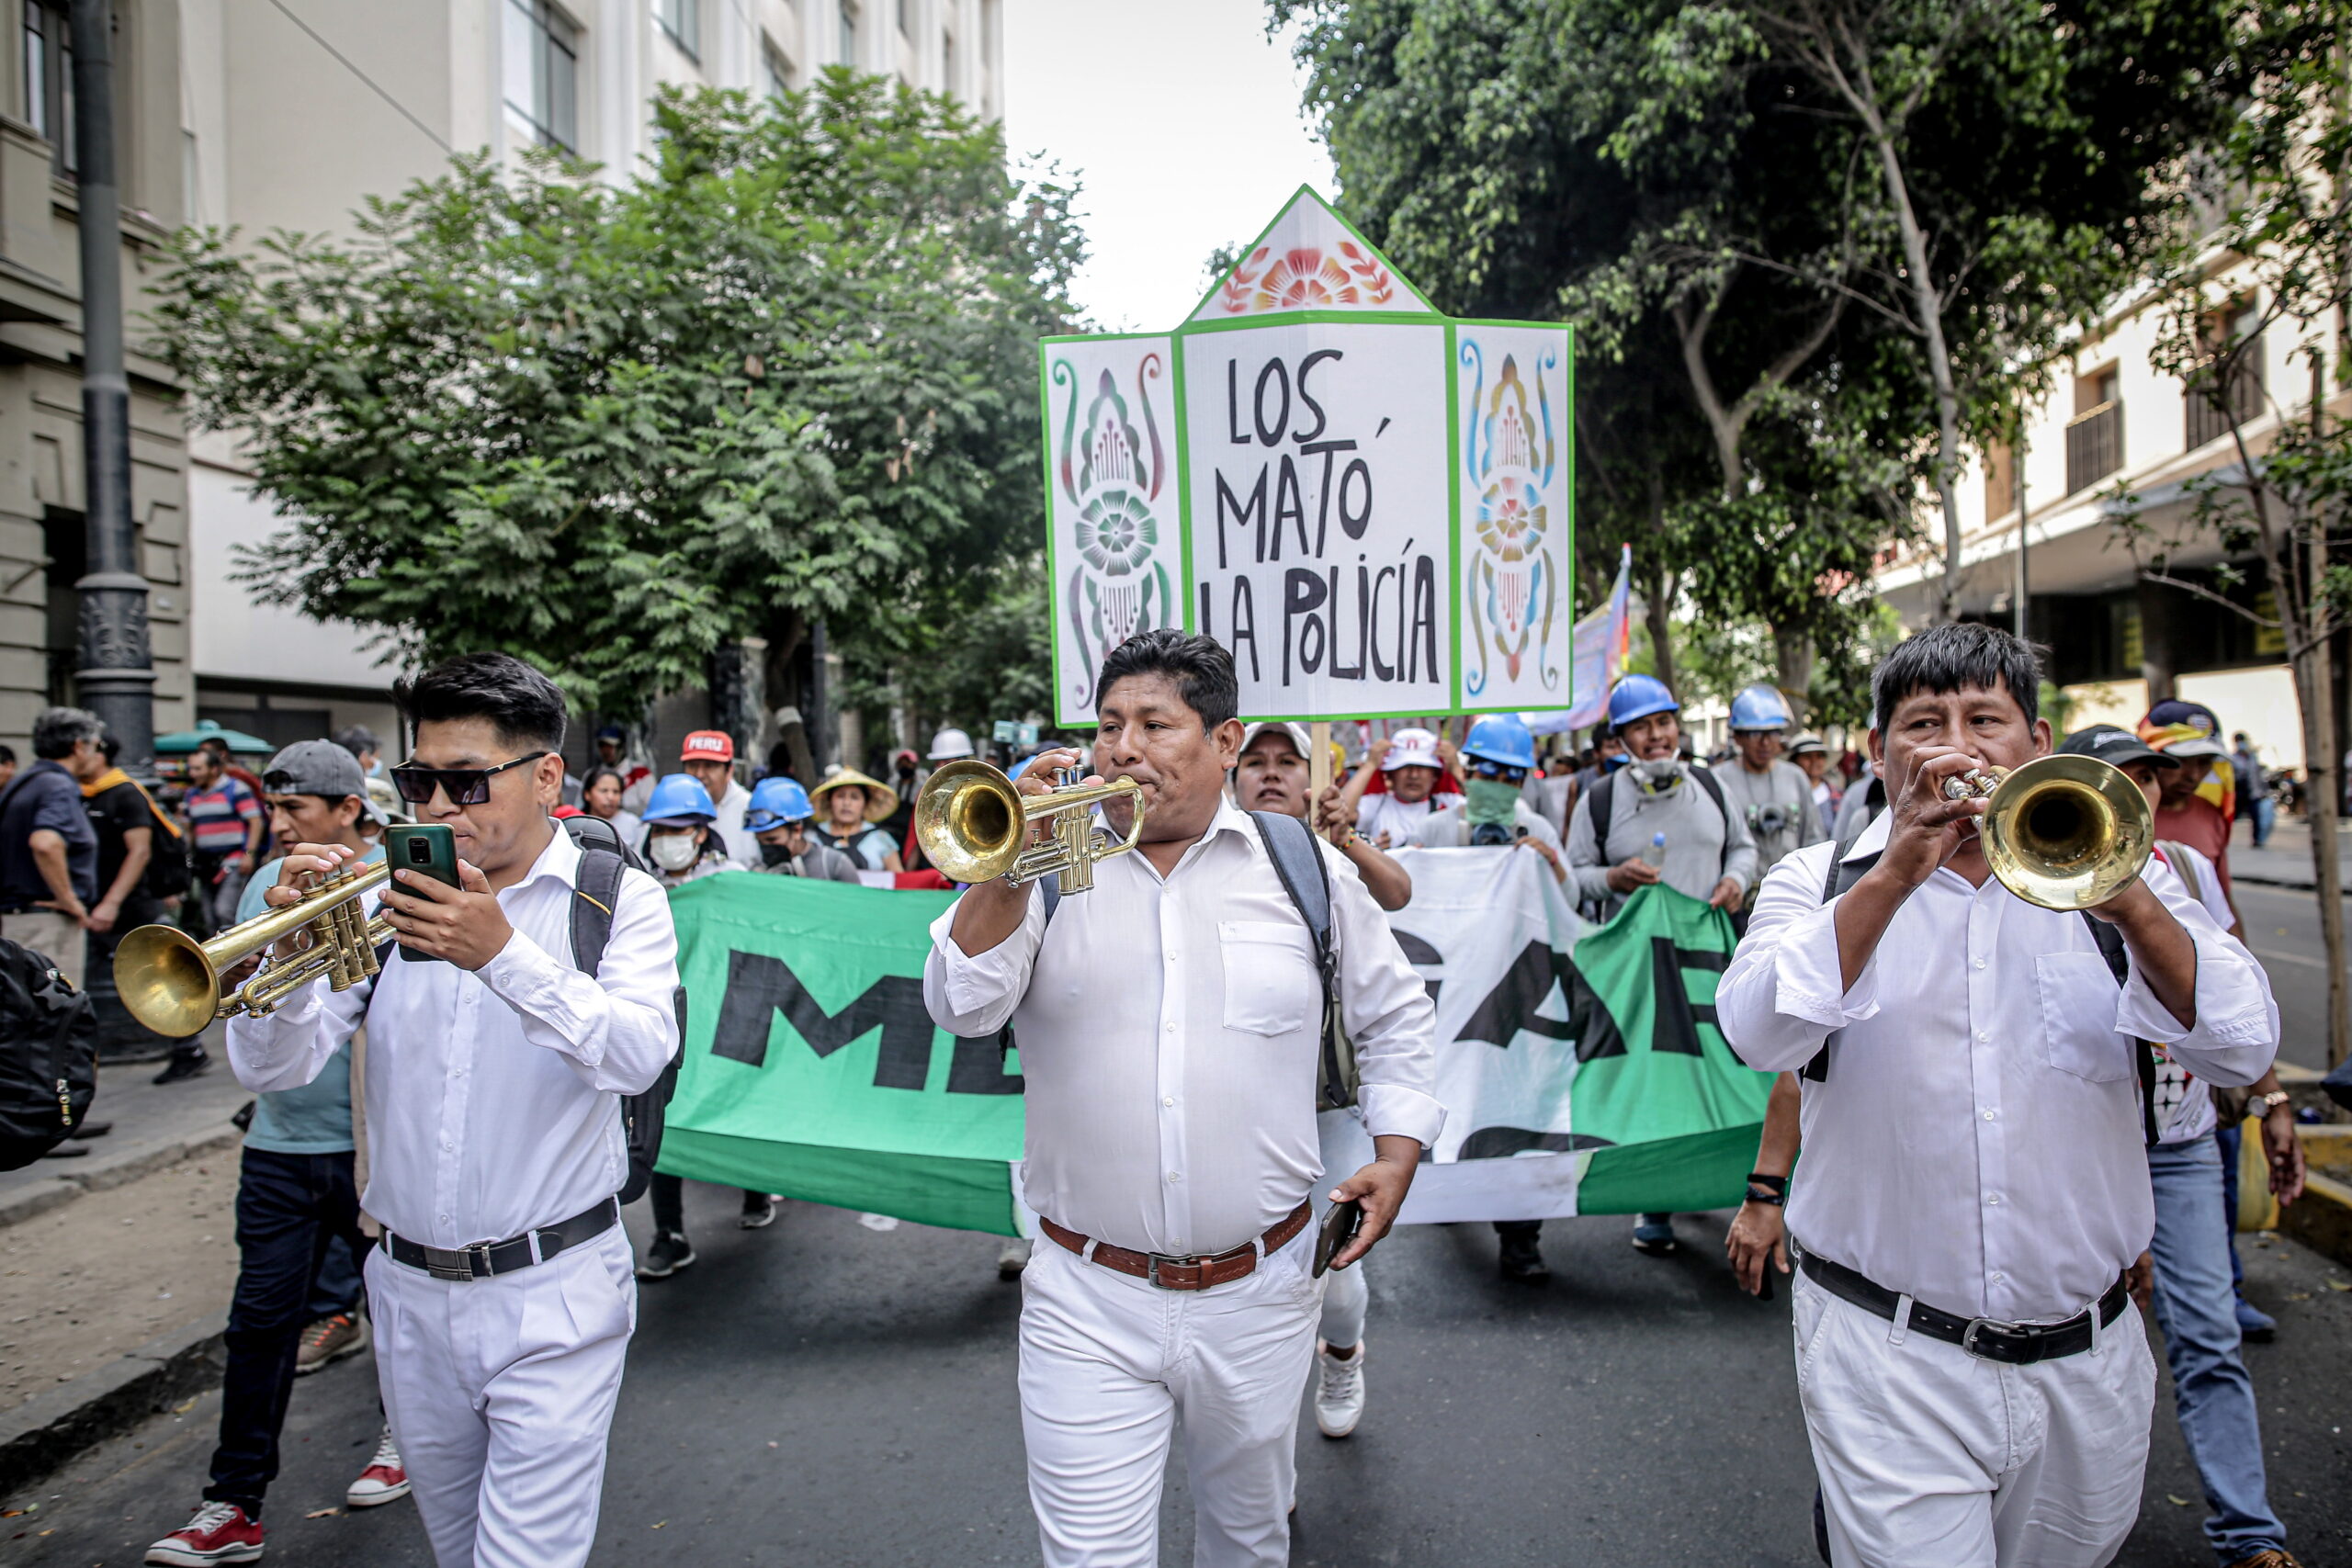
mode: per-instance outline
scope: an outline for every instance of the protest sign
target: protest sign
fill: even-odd
[[[1605,717],[1608,696],[1622,671],[1631,641],[1630,598],[1631,547],[1624,546],[1608,603],[1574,625],[1572,640],[1573,688],[1577,699],[1573,707],[1545,711],[1532,711],[1522,715],[1533,734],[1559,734],[1596,725]]]
[[[1736,1202],[1755,1153],[1770,1079],[1736,1061],[1713,1021],[1713,987],[1732,942],[1722,913],[1661,886],[1638,892],[1607,928],[1584,929],[1540,856],[1495,850],[1405,851],[1416,897],[1390,919],[1437,1004],[1438,1096],[1448,1111],[1444,1134],[1418,1176],[1404,1220],[1422,1223],[1710,1208]],[[1001,1057],[996,1039],[957,1040],[933,1026],[920,995],[929,928],[951,895],[872,890],[798,878],[731,873],[690,883],[671,894],[689,1005],[679,1090],[672,1104],[659,1167],[670,1173],[945,1226],[1012,1234],[1015,1228],[1011,1168],[1023,1155],[1023,1100],[1018,1058]]]
[[[1566,326],[1453,320],[1439,313],[1321,198],[1303,187],[1172,333],[1049,338],[1041,346],[1057,721],[1068,727],[1090,722],[1102,655],[1138,631],[1170,625],[1213,636],[1235,654],[1243,717],[1312,720],[1562,706],[1571,700],[1572,336]]]
[[[956,1228],[1017,1234],[1010,1170],[1023,1151],[1022,1078],[993,1040],[960,1040],[936,1029],[923,1007],[921,978],[931,921],[954,900],[950,894],[878,890],[814,880],[737,872],[700,879],[671,892],[688,1006],[679,1087],[669,1108],[659,1168],[673,1174]]]

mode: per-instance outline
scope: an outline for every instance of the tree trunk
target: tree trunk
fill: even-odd
[[[1678,574],[1660,566],[1654,566],[1645,595],[1645,621],[1652,641],[1654,667],[1658,679],[1679,695],[1669,615]]]
[[[2340,734],[2335,723],[2332,674],[2324,641],[2291,660],[2301,716],[2306,764],[2306,801],[2321,931],[2328,972],[2328,1060],[2331,1066],[2343,1062],[2352,1037],[2352,977],[2346,971],[2341,874],[2335,829],[2340,795]]]
[[[1799,728],[1806,726],[1809,714],[1809,689],[1816,660],[1817,648],[1810,633],[1800,627],[1773,627],[1777,671],[1776,684],[1788,703]]]

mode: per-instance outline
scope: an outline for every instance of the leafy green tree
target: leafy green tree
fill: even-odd
[[[999,133],[949,100],[837,71],[782,99],[666,91],[656,104],[657,152],[646,171],[617,186],[548,152],[504,168],[463,156],[443,176],[367,204],[351,241],[276,233],[249,247],[220,231],[181,234],[154,312],[159,353],[182,378],[197,422],[234,432],[283,526],[245,565],[263,599],[372,627],[389,652],[415,660],[466,649],[500,648],[541,662],[587,707],[620,713],[702,678],[713,649],[747,635],[789,639],[820,615],[845,649],[872,637],[931,582],[989,570],[1033,544],[1040,503],[1035,450],[1034,338],[1069,325],[1069,281],[1082,251],[1065,190],[1009,175]]]

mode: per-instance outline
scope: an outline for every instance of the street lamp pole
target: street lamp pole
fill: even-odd
[[[2018,509],[2019,517],[2015,564],[2014,599],[2015,610],[2015,635],[2020,641],[2029,639],[2028,622],[2029,579],[2027,535],[2030,518],[2026,477],[2027,441],[2021,419],[2013,468]]]
[[[112,0],[73,0],[71,10],[83,324],[83,429],[88,573],[79,580],[78,688],[83,705],[98,716],[119,744],[118,764],[136,777],[151,774],[153,741],[153,684],[148,616],[148,588],[141,565],[131,502],[128,383],[126,371],[111,46]]]

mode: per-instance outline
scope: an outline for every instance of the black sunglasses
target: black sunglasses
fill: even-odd
[[[1523,783],[1528,772],[1527,768],[1507,765],[1479,758],[1465,758],[1464,761],[1465,771],[1475,777],[1485,779],[1501,778],[1505,783]]]
[[[403,763],[390,770],[390,775],[403,800],[413,805],[427,805],[434,797],[436,788],[446,792],[452,804],[459,806],[480,805],[490,800],[490,777],[552,754],[543,749],[492,767],[481,769],[435,769]]]

